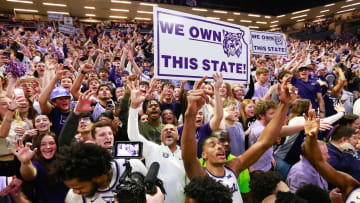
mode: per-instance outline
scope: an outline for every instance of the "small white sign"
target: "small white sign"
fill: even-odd
[[[54,13],[48,13],[48,20],[61,21],[63,20],[63,15],[62,14]]]
[[[58,29],[59,27],[59,32],[66,34],[73,35],[75,32],[75,28],[73,26],[69,25],[67,25],[59,24]]]
[[[67,25],[71,25],[72,27],[73,23],[73,18],[71,17],[64,17],[64,24]]]
[[[287,56],[288,54],[287,44],[285,34],[281,33],[266,32],[258,31],[253,31],[252,29],[251,33],[252,53],[255,54],[276,55]]]

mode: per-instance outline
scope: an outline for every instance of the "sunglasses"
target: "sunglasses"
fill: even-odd
[[[90,118],[83,118],[79,120],[79,124],[81,122],[86,122],[90,121]]]

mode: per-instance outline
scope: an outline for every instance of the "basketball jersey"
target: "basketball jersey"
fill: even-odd
[[[241,203],[243,202],[238,185],[238,179],[235,174],[232,170],[226,167],[225,166],[225,171],[224,176],[215,176],[213,175],[206,169],[207,174],[213,179],[214,179],[230,189],[233,195],[232,196],[232,202],[235,203]]]
[[[353,190],[349,195],[345,202],[346,203],[360,203],[360,186],[359,186]]]

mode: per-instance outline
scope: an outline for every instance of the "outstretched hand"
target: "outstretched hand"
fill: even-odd
[[[222,73],[218,74],[219,73],[215,73],[214,75],[213,73],[213,78],[215,83],[214,84],[215,89],[216,89],[218,90],[221,86],[223,82],[223,77]]]
[[[305,135],[307,135],[313,137],[317,136],[318,134],[319,129],[320,125],[320,119],[318,118],[316,118],[315,110],[313,109],[311,110],[309,110],[308,115],[307,117],[306,114],[303,114],[305,121],[304,127]]]
[[[189,91],[187,94],[187,111],[186,109],[187,114],[193,114],[195,115],[200,108],[206,103],[204,102],[209,102],[209,94],[211,97],[212,92],[211,92],[208,90],[204,89],[200,89],[201,86],[205,80],[206,80],[207,76],[204,76],[200,81],[195,83],[193,90]]]
[[[299,98],[300,98],[297,93],[298,92],[296,87],[292,86],[290,83],[292,77],[287,77],[281,85],[278,85],[278,90],[279,98],[282,103],[288,104],[292,104]]]
[[[139,105],[146,100],[146,98],[147,92],[144,93],[141,89],[140,91],[139,83],[139,80],[134,80],[136,81],[132,81],[127,84],[127,88],[130,90],[131,94],[130,98],[131,102],[131,107],[135,109],[138,108]]]
[[[79,96],[78,102],[75,107],[74,112],[77,114],[88,112],[90,112],[92,110],[91,105],[94,101],[95,103],[94,95],[96,95],[96,92],[92,92],[89,90],[87,90],[87,91]]]
[[[20,137],[19,142],[19,143],[16,141],[14,141],[14,146],[15,144],[16,151],[12,150],[14,149],[8,148],[8,149],[11,153],[15,155],[21,163],[25,163],[30,161],[34,156],[37,150],[37,148],[36,148],[33,150],[30,149],[30,148],[32,144],[30,143],[26,143],[24,147],[24,145],[22,140]]]

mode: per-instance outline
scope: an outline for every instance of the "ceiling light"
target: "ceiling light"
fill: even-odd
[[[212,11],[215,13],[227,14],[229,12],[217,10]]]
[[[112,11],[126,12],[129,12],[129,10],[125,9],[109,9]]]
[[[346,2],[350,2],[354,0],[352,0],[346,0]]]
[[[251,23],[253,21],[249,20],[240,20],[240,22]]]
[[[322,13],[330,11],[329,9],[325,10],[320,11],[320,13]]]
[[[60,14],[69,15],[69,12],[65,12],[51,11],[47,11],[47,13],[51,13]]]
[[[335,3],[330,3],[332,4],[328,4],[323,7],[329,7],[335,5]]]
[[[270,25],[272,26],[268,26],[272,28],[273,27],[279,26],[277,25]]]
[[[360,2],[356,2],[358,3],[355,3],[343,6],[340,8],[345,8],[358,5],[360,4]]]
[[[304,19],[299,19],[301,20],[297,20],[296,22],[300,22],[306,20]]]
[[[33,4],[33,2],[31,1],[15,0],[6,0],[9,2],[20,3]]]
[[[206,17],[208,18],[216,20],[219,20],[221,18],[217,17]]]
[[[153,14],[153,12],[151,11],[144,11],[138,10],[137,13],[151,14]]]
[[[230,21],[234,21],[234,19],[230,18],[226,20]]]
[[[295,19],[307,16],[307,14],[305,14],[303,15],[291,17],[291,19]]]
[[[259,29],[259,27],[257,26],[247,26],[250,28]]]
[[[192,8],[192,10],[196,11],[200,11],[205,12],[209,10],[205,9],[197,8]]]
[[[306,10],[296,11],[298,12],[294,12],[291,14],[296,14],[310,11],[310,9],[304,9]]]
[[[281,15],[280,15],[275,18],[278,18],[285,17],[285,14]]]
[[[93,14],[85,14],[85,16],[91,17],[95,17],[97,15]]]
[[[280,21],[276,20],[276,21],[269,22],[272,24],[274,23],[278,23]]]
[[[136,20],[151,20],[151,18],[146,18],[138,17],[133,18]]]
[[[95,7],[87,6],[83,7],[86,9],[95,9]]]
[[[322,19],[318,19],[313,21],[314,22],[318,22],[325,21],[325,19],[323,17]]]
[[[112,3],[119,3],[126,4],[130,4],[133,2],[127,1],[115,0],[111,0]]]
[[[232,14],[236,15],[240,15],[240,13],[239,12],[235,12]]]
[[[49,3],[44,2],[41,4],[48,6],[56,6],[61,7],[65,7],[68,5],[63,4]]]
[[[272,17],[270,16],[265,16],[265,18],[270,19]]]
[[[140,3],[140,5],[147,6],[154,6],[152,7],[157,6],[158,6],[158,4],[144,3]]]
[[[326,16],[324,15],[318,15],[320,16],[316,16],[316,18],[320,18]]]
[[[254,14],[248,14],[248,16],[255,17],[262,17],[260,15]]]
[[[255,22],[258,24],[267,24],[267,22],[257,21]]]
[[[108,17],[112,18],[125,19],[128,17],[124,16],[110,16]]]
[[[350,9],[349,9],[336,12],[337,13],[342,13],[354,10],[356,9],[354,8]]]
[[[37,10],[23,9],[15,8],[14,8],[14,11],[18,11],[29,12],[34,12],[35,13],[39,11]]]

